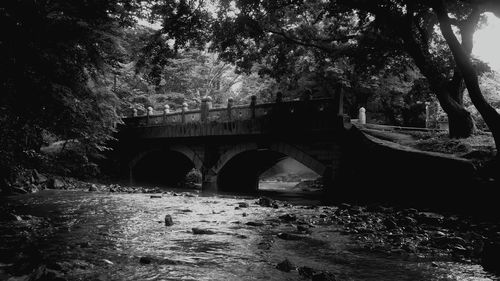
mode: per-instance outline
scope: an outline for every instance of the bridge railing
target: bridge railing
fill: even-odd
[[[221,123],[246,120],[259,119],[272,116],[278,118],[280,117],[285,118],[299,115],[303,118],[312,118],[316,115],[324,113],[333,114],[338,113],[338,106],[333,98],[326,98],[306,100],[298,100],[281,102],[257,104],[253,97],[251,105],[233,106],[231,99],[225,108],[212,108],[210,99],[206,99],[202,101],[201,109],[192,110],[188,110],[186,104],[180,112],[169,112],[166,110],[163,112],[155,112],[151,109],[143,116],[125,117],[123,120],[127,126],[136,127],[142,127],[172,125],[198,123],[210,123],[214,122]]]

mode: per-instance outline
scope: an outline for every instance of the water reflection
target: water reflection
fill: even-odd
[[[9,265],[0,269],[20,272],[31,264],[57,264],[58,269],[70,280],[305,280],[297,271],[283,272],[276,269],[276,264],[287,258],[297,266],[306,266],[319,270],[327,270],[346,280],[495,280],[477,265],[468,265],[449,262],[414,261],[396,256],[386,256],[356,250],[349,237],[341,234],[337,226],[321,222],[318,209],[281,204],[279,209],[258,207],[253,198],[222,197],[176,196],[172,193],[164,195],[160,198],[151,198],[149,194],[126,194],[61,191],[45,191],[39,193],[10,199],[1,207],[3,212],[13,209],[25,219],[0,226],[0,238],[3,242],[0,251],[1,263]],[[307,239],[289,241],[277,238],[277,233],[297,231],[296,224],[279,221],[278,216],[294,213],[301,220],[315,225]],[[211,235],[193,235],[192,227],[216,231]],[[166,214],[172,215],[174,225],[166,227],[163,220]],[[238,207],[241,202],[249,203],[249,208]]]

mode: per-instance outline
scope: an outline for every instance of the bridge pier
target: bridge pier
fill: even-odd
[[[210,173],[202,173],[202,191],[205,192],[217,192],[218,190],[217,180],[217,176]]]

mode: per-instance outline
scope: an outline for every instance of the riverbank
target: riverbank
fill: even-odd
[[[395,143],[415,149],[428,152],[436,153],[440,153],[452,156],[471,160],[478,169],[485,167],[490,162],[494,159],[497,152],[495,146],[494,140],[490,132],[478,131],[468,138],[460,139],[450,139],[447,131],[429,130],[404,130],[393,127],[370,124],[360,125],[356,123],[355,126],[366,134],[377,138]]]
[[[468,217],[434,213],[413,209],[400,209],[382,206],[327,205],[309,200],[305,205],[299,201],[290,202],[267,197],[223,195],[203,195],[197,191],[181,192],[177,190],[152,193],[150,189],[123,189],[127,193],[118,191],[116,185],[99,185],[89,183],[71,190],[50,190],[4,198],[1,211],[0,237],[5,242],[1,248],[0,279],[13,280],[49,280],[122,280],[134,277],[134,280],[222,280],[402,280],[495,280],[495,276],[482,271],[480,264],[493,271],[500,258],[498,248],[500,230],[498,221],[482,221]],[[170,216],[171,223],[166,224],[165,215]]]

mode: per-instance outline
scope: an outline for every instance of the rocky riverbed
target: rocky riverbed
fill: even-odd
[[[476,220],[470,217],[447,215],[413,209],[400,209],[380,206],[328,205],[284,201],[266,197],[216,196],[205,196],[196,192],[169,191],[152,188],[138,188],[77,182],[60,179],[69,190],[45,190],[35,193],[4,197],[0,206],[1,221],[0,232],[0,280],[257,280],[497,280],[500,233],[498,221]]]

